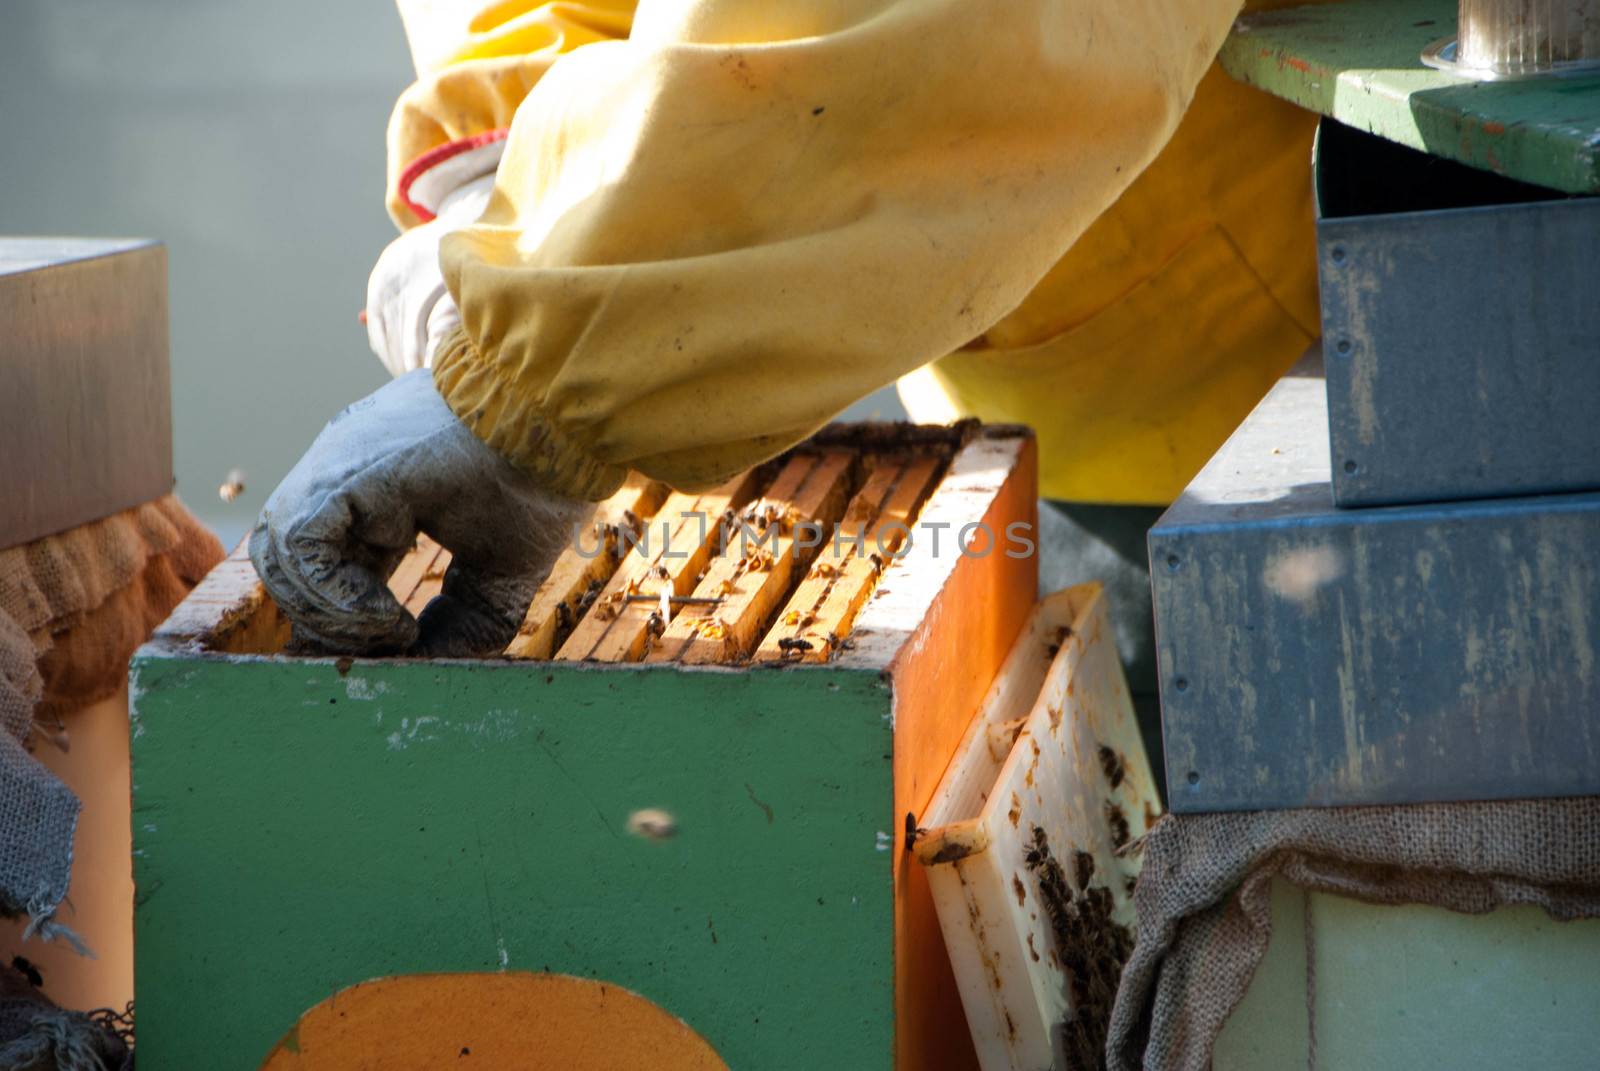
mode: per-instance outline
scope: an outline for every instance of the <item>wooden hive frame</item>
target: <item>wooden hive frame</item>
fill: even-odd
[[[976,1064],[925,879],[904,851],[904,818],[921,813],[1036,599],[1036,560],[998,545],[1012,524],[1034,524],[1038,480],[1032,435],[1015,427],[917,427],[833,426],[787,456],[694,500],[699,511],[773,533],[750,554],[716,526],[688,557],[657,561],[630,533],[695,512],[684,497],[636,480],[602,508],[594,553],[557,564],[504,658],[448,661],[285,656],[287,629],[240,550],[219,566],[136,656],[133,672],[137,980],[143,1049],[158,1066],[254,1067],[305,1011],[340,988],[373,977],[431,971],[546,970],[597,978],[633,990],[689,1023],[735,1068],[970,1069]],[[445,556],[424,543],[391,582],[414,610],[435,590]],[[649,807],[671,812],[675,837],[630,836],[629,819]],[[806,519],[839,526],[838,559],[796,531]],[[956,532],[981,521],[994,544],[955,552]]]
[[[861,450],[837,431],[702,494],[673,493],[664,485],[635,475],[597,508],[590,531],[560,557],[533,599],[517,635],[504,652],[510,658],[729,665],[750,661],[822,663],[837,655],[887,565],[899,552],[922,505],[933,491],[967,430],[915,435],[902,428],[878,433],[875,450]],[[451,555],[424,534],[393,575],[390,589],[415,616],[439,593]],[[260,631],[224,644],[235,652],[269,653],[281,645],[276,631],[262,647]]]

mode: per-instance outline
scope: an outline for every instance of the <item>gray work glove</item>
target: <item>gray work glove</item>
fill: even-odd
[[[513,637],[538,586],[593,506],[547,492],[471,433],[436,392],[429,370],[405,374],[336,415],[267,501],[249,542],[250,555],[268,592],[292,622],[295,643],[338,653],[469,657],[499,653]],[[387,579],[421,531],[453,553],[440,593],[415,619],[388,589]]]

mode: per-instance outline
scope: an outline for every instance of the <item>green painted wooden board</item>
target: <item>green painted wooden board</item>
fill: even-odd
[[[1423,151],[1513,178],[1570,193],[1600,193],[1600,78],[1477,83],[1427,68],[1418,58],[1426,44],[1455,34],[1456,0],[1348,0],[1336,3],[1253,14],[1240,19],[1218,58],[1233,77],[1341,122]]]
[[[737,1070],[970,1071],[977,1063],[925,883],[904,852],[904,815],[922,810],[1030,610],[1038,584],[1034,558],[963,552],[917,537],[888,566],[833,662],[817,665],[718,667],[497,660],[316,659],[281,653],[288,632],[241,546],[198,585],[134,657],[131,683],[136,981],[141,1067],[253,1070],[305,1012],[342,989],[373,978],[438,972],[553,971],[626,987],[681,1019]],[[1031,432],[985,427],[960,444],[917,522],[953,531],[980,519],[994,532],[1032,519],[1038,484]],[[630,830],[630,817],[655,808],[673,815],[677,835],[651,839]],[[596,1038],[593,1049],[616,1054],[615,1039]],[[867,430],[839,442],[879,443]]]
[[[890,687],[877,671],[827,668],[764,672],[519,663],[357,662],[342,674],[335,663],[145,648],[133,663],[133,729],[137,984],[141,1063],[157,1068],[253,1069],[304,1011],[341,988],[376,975],[441,970],[548,970],[605,978],[652,999],[699,1030],[731,1067],[768,1070],[889,1067],[894,1029],[892,856],[883,820],[892,810]],[[627,832],[630,813],[662,807],[678,819],[677,837],[655,842]]]

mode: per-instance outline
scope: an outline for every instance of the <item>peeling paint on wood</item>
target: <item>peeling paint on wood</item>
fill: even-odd
[[[892,1046],[893,887],[889,856],[873,848],[892,798],[888,704],[875,673],[819,668],[796,675],[548,664],[359,662],[341,679],[331,660],[234,660],[218,654],[176,658],[141,656],[135,793],[139,1041],[153,1066],[252,1069],[301,1013],[336,988],[378,975],[442,970],[551,969],[625,985],[692,1024],[736,1067],[869,1067]],[[628,818],[643,807],[671,812],[678,834],[664,841],[627,835]],[[745,793],[748,781],[774,811],[772,825]],[[718,944],[702,938],[707,913],[717,918]],[[769,986],[773,962],[784,963],[784,986]]]
[[[1600,198],[1538,200],[1543,193],[1422,156],[1338,124],[1323,122],[1317,148],[1319,264],[1335,502],[1346,507],[1600,489],[1600,227]]]
[[[1550,80],[1486,84],[1468,81],[1425,67],[1419,58],[1426,45],[1455,31],[1457,0],[1346,0],[1342,2],[1255,13],[1240,19],[1218,57],[1230,75],[1306,108],[1402,144],[1512,178],[1571,193],[1600,193],[1600,97],[1594,80]]]
[[[1595,660],[1600,634],[1600,493],[1338,510],[1331,496],[1324,383],[1320,378],[1290,376],[1280,381],[1150,534],[1169,801],[1174,812],[1580,795],[1600,793],[1600,683]]]

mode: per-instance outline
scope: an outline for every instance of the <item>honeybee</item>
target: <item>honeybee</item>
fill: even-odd
[[[649,808],[633,812],[629,817],[627,824],[628,832],[649,840],[662,841],[669,839],[677,833],[676,819],[670,813],[660,809]]]
[[[235,467],[229,471],[218,490],[219,497],[222,501],[230,503],[236,500],[246,490],[244,470]]]
[[[598,621],[609,621],[615,619],[626,600],[617,593],[612,593],[601,597],[596,600],[592,612]]]

